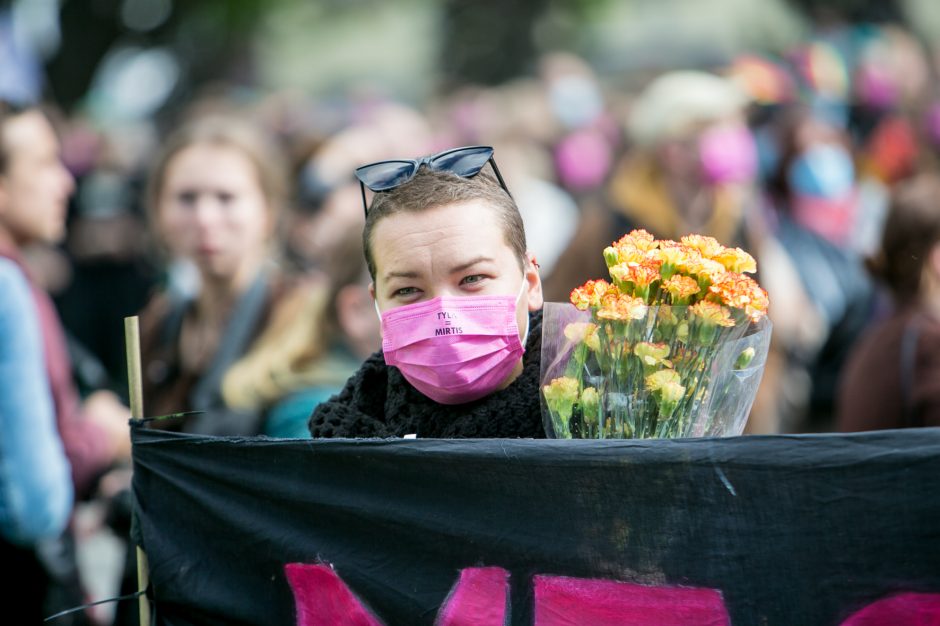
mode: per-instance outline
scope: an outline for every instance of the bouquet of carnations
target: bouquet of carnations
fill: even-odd
[[[766,315],[769,302],[766,293],[748,273],[756,272],[756,260],[739,248],[726,248],[711,237],[690,234],[679,241],[657,240],[644,230],[634,230],[603,251],[611,280],[591,280],[571,292],[571,303],[547,303],[544,309],[541,382],[543,414],[549,436],[560,438],[664,438],[737,435],[742,432],[757,391],[770,342],[771,325]]]

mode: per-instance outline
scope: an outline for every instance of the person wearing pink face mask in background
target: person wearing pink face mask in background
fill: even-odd
[[[755,195],[753,185],[757,169],[757,151],[755,141],[745,121],[746,95],[732,80],[701,71],[673,71],[658,77],[645,88],[631,105],[626,127],[630,148],[615,167],[605,194],[603,209],[584,211],[578,231],[545,283],[549,299],[563,299],[572,286],[606,272],[603,260],[595,253],[634,228],[644,228],[658,238],[678,240],[681,236],[693,233],[712,236],[725,245],[740,246],[754,253],[753,237],[746,224]]]
[[[828,431],[834,426],[832,418],[839,376],[853,346],[865,330],[875,311],[873,286],[858,253],[852,249],[851,243],[859,208],[855,167],[844,132],[820,116],[809,107],[795,106],[778,121],[777,129],[782,156],[768,182],[768,192],[774,235],[783,245],[800,280],[800,286],[808,298],[806,312],[821,320],[822,331],[817,341],[794,352],[794,359],[802,364],[809,384],[804,419],[794,426],[800,431]]]
[[[615,214],[622,223],[618,231],[628,226],[645,228],[658,237],[674,239],[693,232],[714,237],[726,245],[742,245],[743,241],[743,219],[752,196],[752,185],[757,168],[756,145],[743,117],[747,98],[730,80],[702,72],[682,71],[664,74],[648,86],[633,104],[627,129],[636,149],[619,165],[610,186],[609,196]]]
[[[535,258],[527,249],[521,216],[495,165],[490,148],[476,147],[448,151],[416,161],[392,161],[363,166],[357,170],[366,203],[366,186],[376,193],[366,212],[363,242],[377,314],[380,318],[384,349],[370,356],[338,395],[316,407],[308,424],[312,437],[545,437],[538,392],[540,362],[542,289]]]
[[[756,257],[760,268],[768,270],[766,283],[774,305],[775,336],[785,337],[803,333],[804,318],[801,303],[792,301],[793,272],[762,218],[755,186],[758,164],[756,141],[746,123],[747,94],[731,79],[700,71],[667,72],[651,82],[632,103],[626,129],[631,148],[616,166],[607,190],[605,211],[585,211],[578,231],[544,286],[550,300],[563,299],[572,286],[608,271],[597,252],[634,228],[644,228],[660,239],[677,239],[692,232],[714,237],[724,245],[742,247]],[[783,421],[777,405],[781,394],[775,389],[785,358],[777,351],[772,351],[748,428],[749,432],[777,432]]]

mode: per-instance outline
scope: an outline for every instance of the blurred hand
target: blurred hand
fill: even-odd
[[[129,427],[130,411],[113,392],[101,390],[93,393],[87,397],[83,405],[83,414],[89,419],[101,427],[105,432],[111,445],[113,461],[125,461],[130,459],[131,453],[130,432]]]
[[[132,469],[128,467],[119,467],[108,472],[100,479],[99,484],[98,495],[106,500],[110,500],[126,489],[130,489],[133,473]]]

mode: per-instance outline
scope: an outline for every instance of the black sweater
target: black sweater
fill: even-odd
[[[523,372],[508,387],[475,401],[457,405],[438,404],[417,391],[403,376],[397,368],[386,365],[381,351],[370,356],[346,384],[340,393],[316,407],[309,421],[310,434],[315,438],[343,437],[347,438],[398,437],[413,433],[422,438],[545,438],[545,433],[540,410],[539,388],[542,312],[530,313],[530,327],[523,360]]]

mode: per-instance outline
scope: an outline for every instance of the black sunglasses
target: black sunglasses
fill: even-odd
[[[355,175],[360,182],[364,211],[368,214],[368,207],[365,191],[366,186],[373,192],[389,191],[406,183],[414,177],[423,164],[432,170],[450,172],[464,178],[471,178],[479,173],[489,162],[502,188],[512,197],[496,165],[493,155],[494,151],[492,147],[484,146],[470,146],[446,150],[437,154],[416,159],[387,160],[361,166],[355,170]]]

